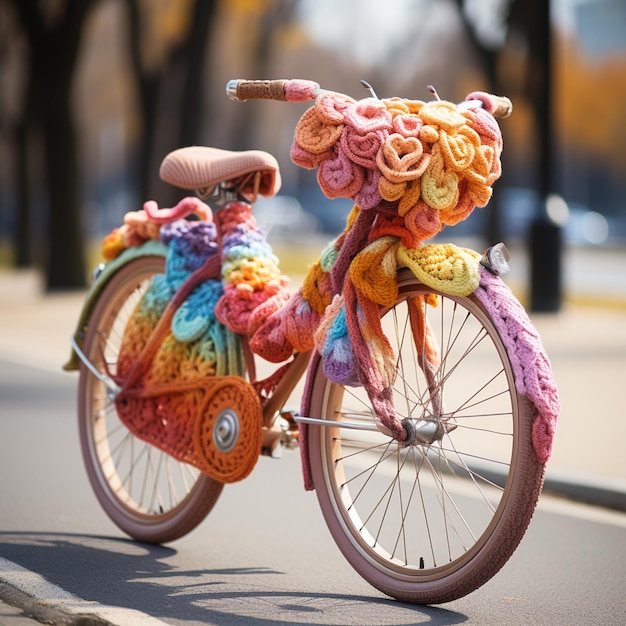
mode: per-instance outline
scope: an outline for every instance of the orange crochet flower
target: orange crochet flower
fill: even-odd
[[[313,107],[306,111],[297,123],[294,135],[296,142],[304,149],[314,154],[321,154],[333,146],[339,138],[343,129],[343,124],[331,124],[319,117],[317,110]]]
[[[393,133],[388,137],[377,155],[377,164],[384,177],[392,183],[399,183],[419,178],[427,168],[430,159],[429,155],[425,153],[421,142],[415,137],[404,137],[398,133]]]

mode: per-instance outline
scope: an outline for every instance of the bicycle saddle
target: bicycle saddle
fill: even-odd
[[[258,150],[236,151],[200,146],[190,146],[171,151],[162,161],[159,174],[162,180],[182,189],[196,190],[202,193],[210,192],[215,186],[223,182],[240,180],[242,184],[240,192],[258,194],[268,198],[276,194],[281,187],[281,179],[277,160],[269,153]]]

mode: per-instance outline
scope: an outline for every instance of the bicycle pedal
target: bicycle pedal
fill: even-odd
[[[279,420],[282,432],[281,444],[285,447],[291,449],[298,447],[299,443],[299,425],[296,421],[295,417],[298,413],[291,411],[285,411],[280,413]]]

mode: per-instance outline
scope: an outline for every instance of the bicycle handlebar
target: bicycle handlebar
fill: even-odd
[[[265,80],[256,80],[234,79],[227,82],[226,93],[230,99],[243,102],[250,99],[268,99],[282,101],[288,101],[285,92],[285,84],[289,81],[285,79]]]
[[[501,118],[505,118],[509,116],[512,112],[512,108],[513,108],[511,100],[505,96],[498,96],[492,95],[493,99],[496,105],[494,109],[491,113],[494,117]]]
[[[266,99],[280,101],[301,102],[314,99],[318,95],[325,92],[318,84],[312,81],[280,79],[270,80],[258,80],[234,79],[229,81],[226,86],[226,93],[230,99],[243,102],[250,99]],[[512,103],[508,97],[491,95],[489,104],[482,100],[476,100],[466,101],[466,105],[480,106],[487,109],[494,117],[503,118],[508,117],[512,111]]]

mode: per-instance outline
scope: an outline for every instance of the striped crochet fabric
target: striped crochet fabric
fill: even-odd
[[[293,352],[289,345],[268,343],[264,345],[257,345],[256,332],[265,320],[281,309],[289,299],[288,278],[280,273],[278,262],[263,234],[257,227],[250,204],[242,202],[231,202],[221,209],[216,215],[222,235],[222,278],[224,286],[224,294],[216,305],[215,314],[220,321],[233,332],[251,336],[251,348],[271,362],[279,362],[288,358]]]
[[[171,329],[156,357],[144,377],[144,381],[166,384],[180,377],[184,379],[195,379],[210,375],[221,375],[240,373],[242,369],[238,338],[224,328],[215,315],[215,308],[223,293],[221,279],[217,278],[200,282],[174,314],[171,324]],[[135,361],[173,296],[189,277],[212,256],[217,254],[216,229],[214,223],[198,221],[194,222],[181,220],[161,227],[160,240],[168,245],[168,251],[165,274],[155,276],[139,303],[126,329],[119,358],[118,369],[123,374]]]
[[[211,400],[212,382],[228,375],[243,375],[245,371],[240,338],[222,325],[215,316],[215,308],[224,291],[220,277],[201,281],[190,293],[165,327],[159,325],[171,300],[189,277],[218,253],[215,224],[209,222],[180,220],[160,227],[160,239],[169,246],[165,274],[155,276],[137,305],[125,330],[115,374],[124,388],[117,400],[117,408],[120,418],[137,436],[167,452],[175,458],[205,470],[210,469],[193,439],[196,423],[204,405]]]

